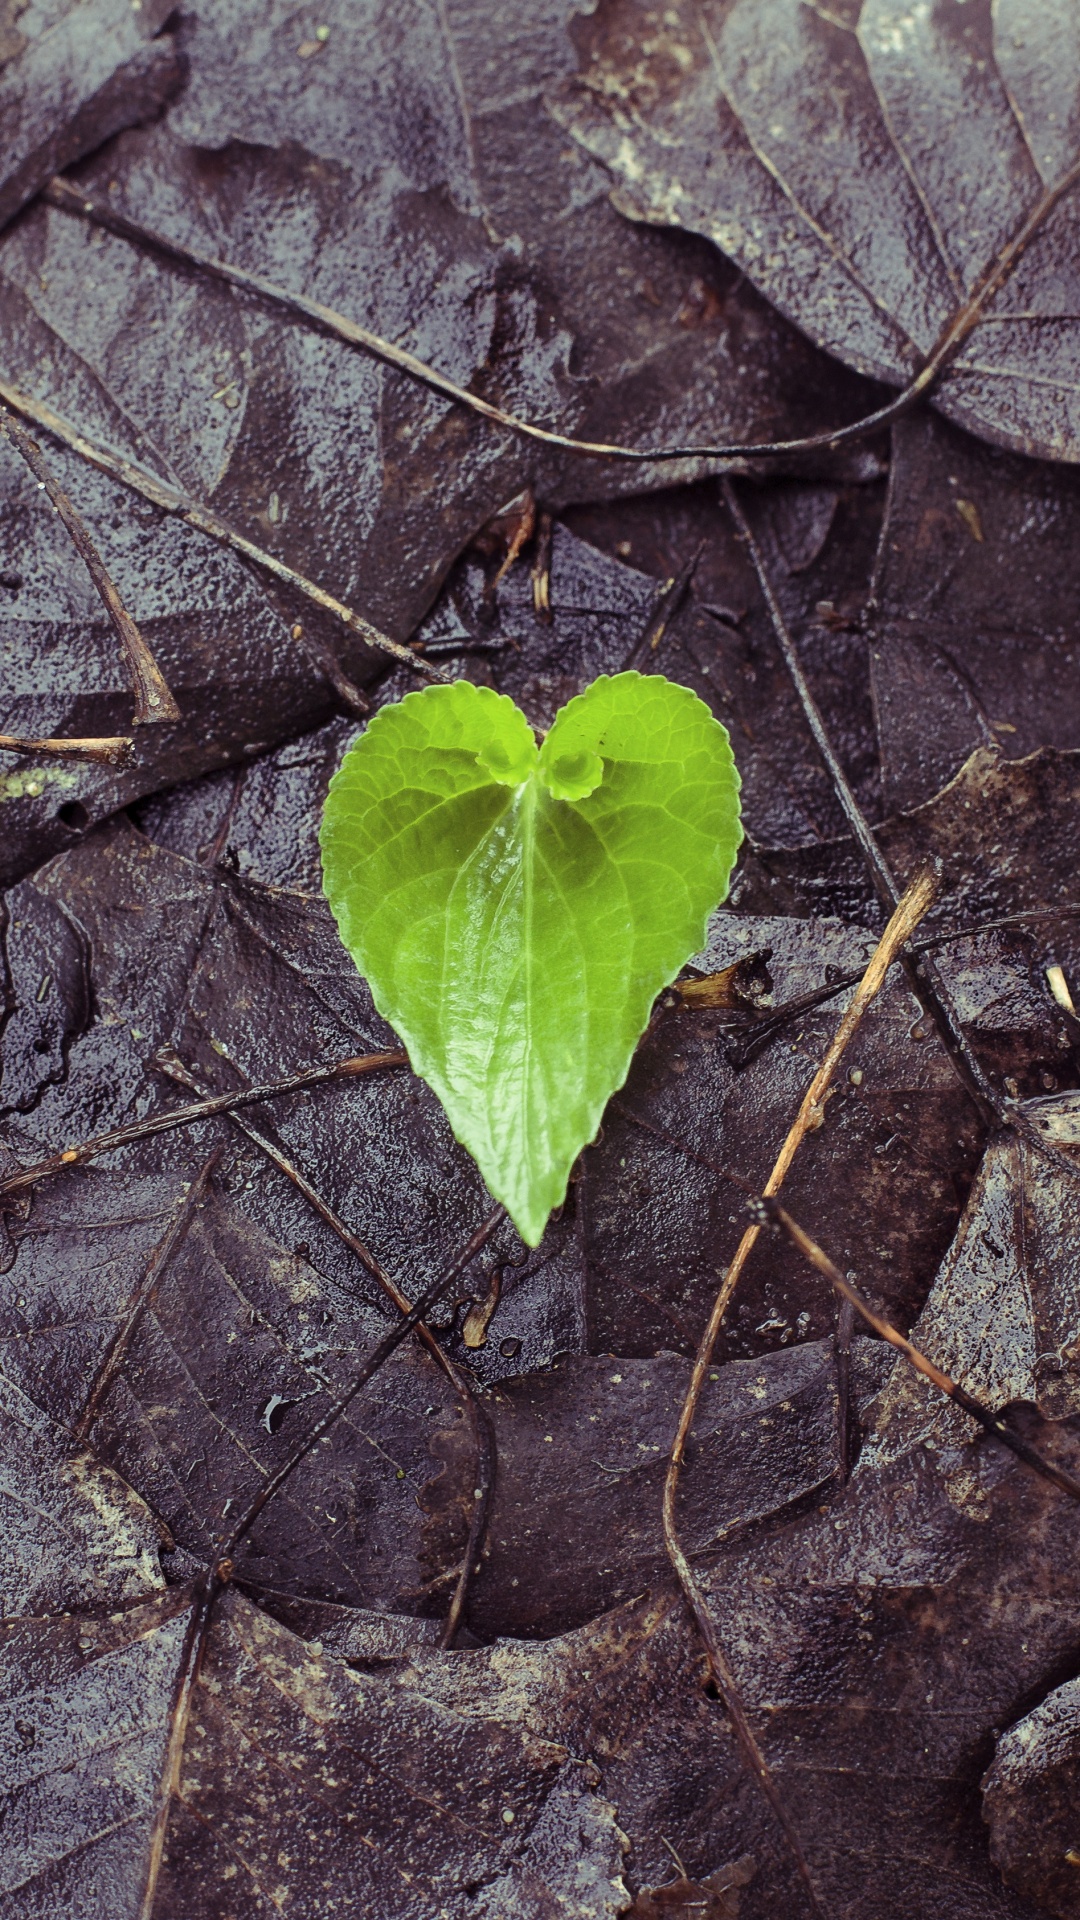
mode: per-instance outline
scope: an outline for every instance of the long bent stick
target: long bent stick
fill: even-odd
[[[484,400],[395,343],[380,336],[333,309],[283,288],[270,280],[186,246],[91,197],[58,175],[43,190],[42,197],[58,209],[81,216],[137,245],[148,247],[248,294],[262,298],[320,330],[373,354],[439,393],[498,425],[522,436],[581,455],[638,463],[691,459],[728,460],[834,450],[885,426],[905,413],[930,390],[984,316],[987,305],[1013,271],[1025,250],[1058,204],[1080,181],[1080,162],[1043,193],[961,307],[948,319],[926,360],[901,392],[869,415],[840,428],[789,441],[748,444],[697,445],[635,449],[614,443],[583,441],[531,423]]]
[[[742,1703],[735,1677],[715,1630],[700,1587],[679,1539],[676,1518],[676,1496],[686,1447],[726,1309],[763,1227],[760,1221],[747,1228],[726,1273],[696,1355],[690,1382],[672,1449],[664,1489],[662,1515],[665,1546],[705,1646],[711,1670],[747,1764],[782,1827],[815,1912],[822,1912],[798,1834],[788,1815]],[[821,1064],[812,1079],[764,1189],[766,1200],[778,1191],[805,1136],[821,1124],[824,1098],[840,1059],[904,945],[933,902],[938,887],[935,874],[926,868],[912,881],[892,915]]]

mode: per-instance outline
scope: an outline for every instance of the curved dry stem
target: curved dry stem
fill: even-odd
[[[706,1648],[713,1676],[735,1730],[744,1758],[780,1822],[816,1912],[821,1911],[798,1835],[787,1814],[743,1706],[734,1676],[718,1639],[702,1591],[679,1539],[676,1512],[677,1493],[686,1446],[726,1310],[762,1228],[760,1220],[746,1230],[724,1277],[698,1349],[672,1449],[663,1493],[662,1522],[667,1552]],[[895,910],[817,1072],[812,1079],[764,1189],[766,1198],[777,1193],[805,1136],[822,1124],[824,1097],[843,1054],[906,941],[932,904],[937,888],[936,875],[926,869],[915,877]]]
[[[450,1359],[425,1321],[416,1322],[415,1334],[457,1394],[472,1428],[475,1456],[473,1505],[467,1546],[440,1641],[442,1648],[451,1647],[462,1620],[470,1582],[485,1533],[494,1483],[496,1454],[493,1428],[469,1374]],[[402,1315],[411,1313],[413,1305],[368,1248],[281,1148],[245,1115],[234,1109],[226,1116],[295,1187],[339,1240],[356,1256]],[[168,1077],[206,1100],[213,1097],[176,1053],[162,1050],[155,1062]]]
[[[1039,199],[960,309],[947,321],[927,359],[906,387],[884,406],[843,427],[793,440],[766,443],[698,445],[636,449],[613,443],[582,440],[531,423],[488,402],[401,347],[322,304],[286,290],[270,280],[186,246],[96,200],[57,175],[43,190],[43,197],[57,209],[81,216],[121,237],[268,302],[325,333],[368,352],[498,426],[535,441],[585,456],[642,464],[690,459],[728,460],[831,451],[862,438],[899,418],[929,391],[984,316],[985,307],[1009,277],[1023,253],[1058,203],[1080,180],[1080,162]]]
[[[83,561],[120,642],[129,681],[135,700],[133,725],[177,722],[182,715],[158,666],[133,617],[129,613],[79,513],[50,470],[33,438],[4,405],[0,405],[0,431],[33,472],[39,489],[45,492]]]

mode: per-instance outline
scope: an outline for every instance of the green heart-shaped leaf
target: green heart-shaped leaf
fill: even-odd
[[[325,889],[343,940],[370,985],[376,1006],[403,1038],[414,1068],[436,1090],[454,1129],[528,1245],[538,1244],[551,1209],[562,1202],[575,1156],[595,1134],[609,1095],[623,1083],[656,995],[703,942],[708,915],[725,895],[740,840],[738,777],[726,731],[692,692],[656,676],[627,672],[599,679],[562,709],[539,750],[527,720],[510,699],[464,681],[415,693],[377,713],[330,783],[321,832]]]

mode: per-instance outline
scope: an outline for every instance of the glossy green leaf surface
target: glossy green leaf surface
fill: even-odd
[[[551,1210],[562,1202],[576,1154],[594,1136],[609,1095],[623,1083],[655,997],[703,943],[708,916],[725,895],[740,840],[739,781],[726,731],[693,692],[658,677],[629,672],[599,679],[561,710],[541,747],[511,699],[465,682],[415,693],[377,713],[332,780],[321,829],[324,884],[342,939],[369,983],[378,1009],[400,1034],[416,1071],[435,1089],[453,1128],[528,1245],[537,1245]]]

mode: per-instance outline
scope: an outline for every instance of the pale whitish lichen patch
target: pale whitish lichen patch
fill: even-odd
[[[59,1476],[76,1495],[86,1514],[88,1525],[87,1548],[92,1559],[107,1561],[113,1581],[122,1572],[121,1590],[129,1597],[165,1587],[159,1557],[160,1540],[156,1537],[151,1516],[141,1500],[118,1476],[86,1454],[77,1454],[60,1465]]]
[[[37,797],[43,793],[47,785],[63,790],[69,790],[77,785],[78,775],[65,767],[32,767],[0,775],[0,801]]]

